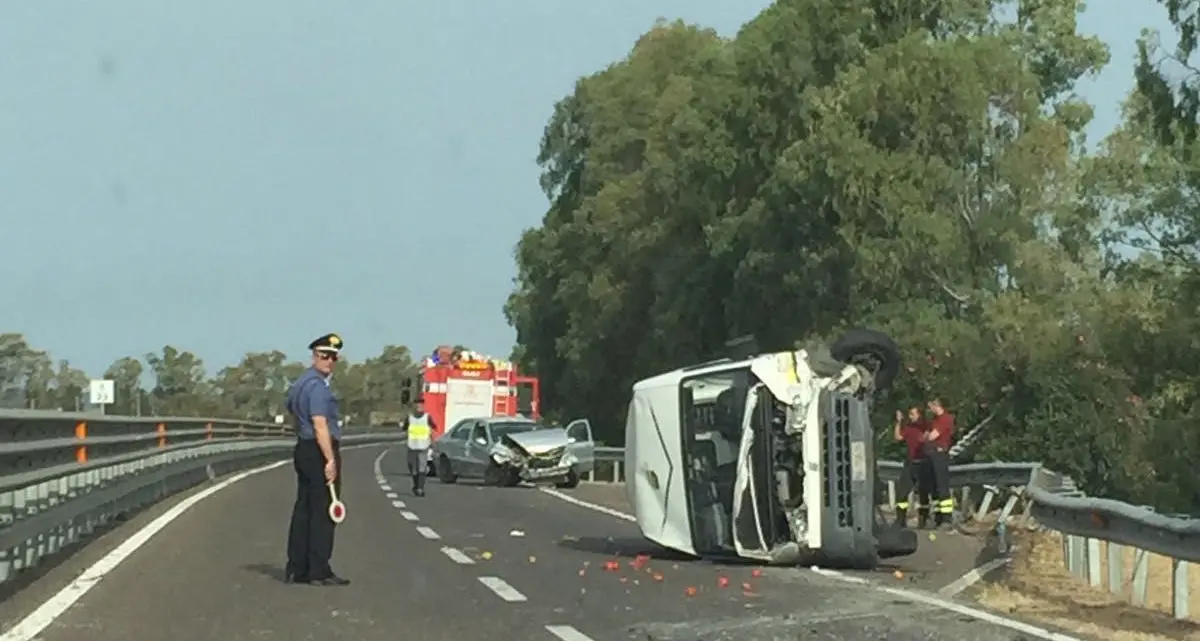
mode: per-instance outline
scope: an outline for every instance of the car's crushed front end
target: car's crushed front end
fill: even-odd
[[[577,461],[568,446],[570,441],[565,430],[560,428],[550,428],[504,435],[499,438],[489,451],[490,458],[499,468],[521,480],[530,482],[547,481],[561,481],[567,478]]]

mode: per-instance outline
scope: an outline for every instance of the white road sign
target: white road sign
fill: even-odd
[[[114,381],[110,380],[91,380],[89,386],[90,403],[94,405],[105,405],[112,404],[115,399],[115,388]]]

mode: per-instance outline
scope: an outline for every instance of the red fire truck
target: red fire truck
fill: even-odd
[[[425,409],[435,422],[433,438],[438,438],[443,431],[464,418],[519,415],[536,420],[540,418],[539,401],[539,380],[532,376],[521,376],[515,363],[488,357],[468,350],[454,350],[443,345],[425,359],[403,400],[407,403],[419,394],[425,405]]]

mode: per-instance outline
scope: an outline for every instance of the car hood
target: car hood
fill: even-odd
[[[504,435],[501,440],[515,445],[529,454],[536,455],[545,453],[568,444],[568,438],[565,428],[550,428]]]

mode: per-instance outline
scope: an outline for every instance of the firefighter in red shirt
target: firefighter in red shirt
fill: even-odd
[[[929,423],[929,428],[926,434],[926,456],[932,473],[934,488],[933,493],[935,502],[934,509],[936,526],[952,525],[954,503],[950,485],[950,451],[954,429],[954,417],[944,407],[940,399],[934,398],[927,403],[928,409],[933,416]]]
[[[919,408],[915,406],[909,408],[906,423],[904,413],[897,409],[894,430],[894,437],[896,441],[905,443],[907,454],[896,489],[896,524],[907,527],[907,518],[912,490],[916,487],[918,500],[917,508],[918,528],[926,528],[929,512],[931,492],[933,488],[931,471],[925,457],[926,443],[925,434],[928,428]]]

